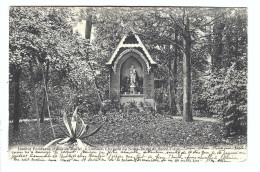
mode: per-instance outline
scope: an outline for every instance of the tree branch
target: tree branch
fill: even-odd
[[[227,13],[229,12],[225,12],[223,13],[210,21],[211,22],[206,23],[202,25],[198,25],[194,27],[196,28],[192,29],[195,30],[195,29],[203,27],[209,25],[214,21],[220,18],[226,14]]]
[[[201,38],[202,38],[215,35],[217,34],[212,34],[214,33],[206,35],[199,37],[195,38],[197,39],[192,40],[192,43]]]
[[[173,44],[177,46],[178,46],[178,49],[179,47],[182,51],[183,49],[183,47],[179,44],[170,39],[166,37],[159,36],[156,34],[151,35],[154,36],[158,37],[157,40],[164,40],[168,41],[168,42]],[[148,36],[140,35],[138,35],[144,38],[148,38]],[[154,37],[153,38],[154,40]]]
[[[183,29],[184,26],[177,22],[174,17],[170,14],[170,16],[169,14],[170,18],[174,21],[174,23],[182,29]]]

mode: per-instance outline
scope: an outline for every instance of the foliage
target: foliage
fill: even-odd
[[[51,80],[51,84],[57,82],[61,83],[69,68],[65,69],[68,65],[63,63],[69,59],[68,54],[74,51],[68,52],[68,48],[72,42],[71,25],[67,21],[69,15],[71,14],[69,9],[61,8],[53,8],[21,7],[12,7],[10,10],[9,54],[10,66],[10,95],[12,95],[13,91],[12,87],[14,82],[13,77],[17,67],[21,68],[21,76],[20,85],[21,101],[20,101],[22,112],[21,116],[35,116],[35,115],[27,112],[31,112],[30,107],[32,96],[30,79],[34,79],[35,83],[37,97],[39,102],[42,101],[43,87],[42,88],[43,81],[42,81],[44,73],[42,69],[46,67],[46,64],[50,62]],[[32,64],[33,77],[28,76],[30,63]],[[14,100],[11,96],[10,99],[10,106]],[[11,106],[11,109],[16,108]],[[11,117],[14,114],[10,113]]]
[[[134,112],[139,112],[139,110],[138,105],[136,101],[132,100],[132,101],[127,102],[124,104],[123,105],[122,110],[125,112],[127,112],[127,114]]]
[[[200,98],[205,101],[204,102],[209,114],[216,115],[223,120],[225,126],[227,131],[227,135],[242,134],[246,134],[247,122],[247,88],[246,86],[247,82],[246,77],[246,73],[245,69],[240,70],[237,63],[233,63],[233,65],[229,67],[227,71],[223,69],[215,73],[210,76],[205,77],[208,82],[203,86],[204,91]]]
[[[49,96],[49,104],[51,113],[55,118],[62,117],[61,111],[62,107],[66,107],[68,111],[72,110],[75,106],[79,106],[79,112],[85,117],[95,117],[101,111],[101,105],[104,105],[103,110],[112,113],[117,113],[131,108],[132,113],[137,113],[137,108],[130,104],[122,106],[119,101],[119,95],[111,95],[110,100],[108,95],[109,83],[109,69],[104,65],[112,54],[123,35],[133,30],[138,34],[151,55],[158,63],[158,67],[155,72],[155,78],[159,83],[156,89],[155,95],[157,111],[163,116],[170,112],[169,103],[171,99],[169,84],[172,85],[177,111],[170,116],[182,114],[183,102],[183,57],[182,48],[183,44],[182,23],[183,8],[175,7],[138,7],[134,8],[126,7],[104,7],[100,8],[82,7],[80,12],[70,7],[63,8],[45,7],[10,7],[9,43],[10,77],[9,92],[10,120],[14,119],[16,106],[15,89],[17,73],[21,73],[19,82],[20,96],[20,103],[19,118],[35,118],[35,114],[32,108],[32,87],[29,74],[29,64],[32,63],[33,69],[33,78],[35,82],[36,95],[39,105],[39,110],[44,112],[44,95],[43,78],[47,76],[47,89]],[[216,115],[224,121],[227,130],[237,131],[238,135],[241,130],[246,131],[247,101],[246,91],[247,77],[247,11],[243,8],[185,8],[186,14],[190,20],[190,31],[192,42],[191,53],[192,91],[192,106],[194,115],[211,117]],[[78,33],[72,31],[75,23],[84,20],[90,13],[93,17],[93,36],[91,44]],[[102,104],[100,102],[94,82],[97,86],[102,100]],[[151,112],[148,107],[144,112]]]
[[[89,127],[89,125],[85,124],[85,122],[78,116],[77,111],[78,107],[77,106],[71,118],[71,122],[69,124],[68,116],[64,110],[63,119],[63,121],[67,130],[66,132],[60,125],[58,125],[59,127],[63,132],[66,136],[66,138],[57,138],[50,142],[44,146],[45,148],[49,147],[58,142],[58,144],[66,145],[70,145],[76,143],[77,143],[78,147],[83,148],[85,147],[82,141],[84,139],[88,138],[93,135],[95,134],[101,129],[102,125],[89,134],[87,134]],[[81,122],[81,127],[77,127],[78,122],[78,118]],[[92,146],[92,145],[85,141],[83,142],[86,144]]]
[[[157,112],[161,114],[164,113],[168,112],[169,110],[169,105],[167,99],[163,99],[162,101],[158,101],[158,102],[156,106]]]
[[[126,113],[113,112],[106,114],[110,116],[110,118],[102,128],[102,132],[98,132],[93,136],[89,138],[89,142],[97,146],[210,146],[219,145],[246,144],[246,137],[242,136],[231,137],[229,138],[224,138],[223,127],[222,123],[210,122],[196,119],[190,123],[183,122],[180,117],[172,117],[168,115],[160,114],[156,114],[154,115],[148,112],[140,113],[133,113],[126,117]],[[22,122],[21,125],[21,132],[18,136],[10,135],[10,146],[17,145],[33,145],[37,144],[37,134],[35,131],[35,123],[31,122],[26,123]],[[51,141],[49,134],[50,130],[48,130],[49,124],[44,122],[43,127],[43,139],[46,144]],[[91,127],[96,128],[100,124],[92,124],[89,129],[91,132]],[[12,132],[12,127],[9,128]]]
[[[236,9],[230,17],[225,18],[225,26],[221,32],[222,39],[220,41],[222,45],[221,49],[216,56],[213,53],[211,58],[217,58],[218,65],[214,66],[214,63],[209,65],[210,69],[209,68],[205,74],[199,74],[194,78],[193,91],[193,109],[197,111],[200,116],[206,116],[210,117],[215,116],[223,120],[226,130],[226,135],[246,134],[247,122],[247,71],[247,39],[246,34],[247,26],[246,24],[247,20],[245,11],[242,9]]]

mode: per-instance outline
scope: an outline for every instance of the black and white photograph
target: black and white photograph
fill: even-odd
[[[3,113],[0,123],[1,147],[2,158],[10,164],[3,166],[4,172],[10,165],[27,161],[28,165],[44,161],[53,165],[68,162],[72,165],[78,163],[87,164],[76,168],[88,170],[87,166],[93,163],[106,164],[122,164],[131,163],[138,168],[142,164],[153,165],[170,164],[175,166],[182,163],[195,164],[231,164],[236,161],[238,166],[251,161],[248,150],[252,151],[252,139],[257,137],[257,132],[252,135],[252,130],[257,131],[248,122],[257,112],[248,109],[248,102],[252,109],[252,99],[248,101],[248,90],[252,94],[252,78],[252,62],[250,67],[248,54],[252,60],[252,53],[248,53],[248,16],[250,9],[246,6],[196,5],[184,6],[172,4],[161,6],[154,2],[149,5],[70,5],[9,5],[8,10],[8,39],[4,50],[8,51],[7,64],[6,84],[8,97],[4,96],[8,111]]]

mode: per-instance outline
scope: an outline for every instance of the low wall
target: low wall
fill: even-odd
[[[155,107],[155,104],[154,99],[145,99],[143,95],[144,94],[121,94],[120,97],[120,104],[123,104],[129,102],[135,101],[137,103],[137,107],[138,106],[140,102],[144,103],[144,106],[146,106],[146,103],[150,104],[150,106]]]
[[[120,104],[124,104],[125,103],[135,101],[138,105],[141,101],[142,102],[144,103],[144,99],[143,94],[121,94],[120,97]]]

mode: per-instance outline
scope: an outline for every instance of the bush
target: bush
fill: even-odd
[[[241,134],[246,134],[247,128],[247,88],[246,83],[247,85],[246,69],[238,69],[236,63],[234,63],[226,70],[222,69],[214,73],[209,77],[207,77],[207,81],[203,88],[204,92],[201,97],[205,101],[206,109],[208,108],[209,113],[216,114],[222,119],[225,127],[227,136]]]
[[[158,113],[162,114],[168,112],[169,112],[169,105],[167,101],[163,101],[161,102],[157,102],[156,105],[156,109]]]

